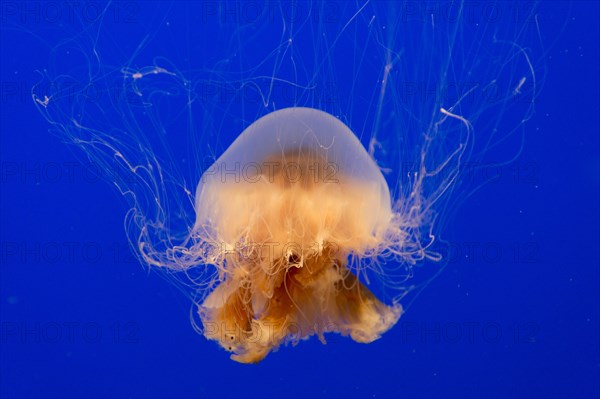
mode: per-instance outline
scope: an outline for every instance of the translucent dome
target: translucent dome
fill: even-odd
[[[302,244],[319,244],[330,239],[341,247],[359,254],[378,244],[392,217],[389,189],[382,173],[351,130],[334,116],[315,109],[298,107],[279,110],[260,118],[248,127],[202,177],[196,191],[197,229],[210,229],[212,240],[233,244],[242,239],[252,238],[254,242],[269,239]],[[273,219],[283,222],[277,227],[286,230],[292,222],[291,230],[275,232],[275,223],[267,223],[270,233],[258,231],[267,229],[262,223]]]

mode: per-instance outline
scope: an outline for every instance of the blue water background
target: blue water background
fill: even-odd
[[[485,186],[459,209],[450,230],[455,241],[478,243],[471,260],[464,253],[422,292],[397,326],[371,345],[360,345],[349,339],[331,337],[331,344],[323,345],[315,339],[282,349],[257,366],[234,364],[223,351],[194,332],[189,321],[190,303],[175,287],[137,263],[130,254],[123,227],[126,204],[107,182],[65,175],[72,163],[78,176],[83,173],[79,152],[48,132],[49,126],[31,101],[30,90],[49,61],[52,49],[70,29],[12,15],[4,2],[0,54],[1,81],[0,158],[2,163],[0,217],[2,248],[0,263],[0,397],[94,397],[101,398],[124,397],[349,397],[572,398],[600,396],[600,309],[599,164],[600,112],[598,2],[543,2],[543,34],[548,38],[545,62],[548,72],[533,118],[526,127],[530,131],[516,169],[533,176],[534,180],[518,179]],[[173,45],[188,51],[194,37],[152,37],[148,48],[159,52]],[[124,49],[135,48],[138,38],[115,34]],[[169,10],[174,20],[185,19],[187,8],[174,6]],[[498,246],[502,250],[501,261],[489,263],[485,257]],[[40,165],[49,175],[57,165],[59,178],[35,176]],[[155,5],[144,2],[139,18]],[[208,39],[205,46],[224,46]]]

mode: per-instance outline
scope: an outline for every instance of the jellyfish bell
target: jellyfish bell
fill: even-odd
[[[247,128],[201,178],[196,191],[195,207],[197,214],[193,235],[205,245],[205,259],[218,267],[218,284],[198,307],[205,336],[233,353],[232,358],[243,363],[258,362],[283,343],[316,335],[324,342],[324,332],[336,332],[360,342],[368,343],[378,338],[396,323],[403,311],[400,304],[385,305],[360,281],[361,261],[366,258],[373,258],[387,249],[395,221],[389,188],[379,168],[350,129],[329,113],[309,108],[295,107],[276,111],[257,120]]]

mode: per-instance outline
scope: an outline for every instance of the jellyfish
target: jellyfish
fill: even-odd
[[[202,177],[196,191],[197,220],[193,231],[209,244],[208,257],[216,260],[220,282],[199,307],[205,336],[233,353],[232,359],[245,363],[258,362],[283,342],[305,338],[314,334],[324,341],[324,332],[338,332],[360,342],[367,343],[377,339],[397,322],[402,312],[401,304],[385,305],[359,279],[348,264],[351,255],[360,264],[362,259],[376,256],[388,248],[398,227],[392,208],[389,188],[379,168],[350,129],[331,114],[311,108],[294,107],[275,111],[259,119],[249,126]]]
[[[468,180],[486,166],[508,165],[519,157],[525,141],[525,126],[534,114],[536,99],[544,79],[543,49],[535,4],[488,15],[467,2],[294,2],[291,14],[287,2],[269,2],[253,17],[232,18],[228,7],[194,9],[202,24],[166,3],[143,8],[150,20],[158,15],[165,24],[121,26],[127,31],[117,52],[103,18],[53,46],[49,67],[40,71],[40,81],[32,88],[32,100],[55,134],[78,147],[88,163],[126,199],[125,235],[139,263],[167,278],[190,300],[192,324],[206,339],[215,341],[240,363],[257,363],[282,346],[313,337],[325,343],[329,333],[341,334],[361,343],[373,342],[392,328],[426,285],[444,269],[446,229],[455,210],[486,182]],[[189,44],[150,45],[175,34],[171,29],[190,25],[190,37],[207,39]],[[104,13],[120,5],[111,3]]]

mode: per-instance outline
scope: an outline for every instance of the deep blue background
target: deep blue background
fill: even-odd
[[[366,346],[334,336],[326,347],[314,339],[292,348],[286,347],[255,367],[233,363],[217,346],[197,335],[189,325],[189,302],[177,289],[132,260],[123,230],[124,203],[105,182],[85,177],[78,155],[48,132],[48,125],[32,104],[30,90],[38,77],[33,70],[46,68],[50,50],[36,34],[56,45],[61,39],[61,27],[46,31],[32,20],[21,30],[12,29],[19,20],[3,20],[0,54],[1,82],[1,168],[0,381],[0,397],[379,397],[600,397],[600,300],[599,213],[600,163],[599,8],[597,2],[575,2],[563,31],[564,18],[548,21],[542,29],[552,37],[545,62],[549,72],[529,129],[533,131],[518,162],[523,169],[535,164],[534,183],[522,178],[484,187],[458,211],[456,219],[465,223],[452,229],[456,241],[480,243],[472,258],[451,262],[442,274],[421,294],[398,325],[378,341]],[[486,262],[486,251],[498,245],[503,250],[501,262]],[[543,4],[548,15],[565,8],[558,3]],[[153,47],[170,46],[173,38],[154,38]],[[46,175],[39,179],[28,171],[40,166]],[[66,175],[71,162],[75,164],[73,178]],[[447,335],[456,331],[462,335],[456,340]],[[62,175],[53,180],[54,166]]]

